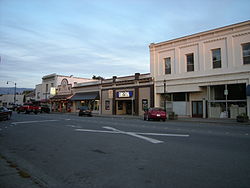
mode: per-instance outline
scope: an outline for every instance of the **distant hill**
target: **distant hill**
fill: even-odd
[[[14,94],[14,87],[0,87],[0,94]],[[35,90],[31,88],[16,88],[16,93],[21,93],[19,94],[23,93],[23,91],[31,90]]]

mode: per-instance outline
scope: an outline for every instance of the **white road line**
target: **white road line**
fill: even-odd
[[[170,134],[156,133],[147,133],[135,132],[136,134],[145,135],[160,136],[166,136],[181,137],[188,137],[191,135],[185,134]]]
[[[131,132],[127,132],[121,131],[112,127],[102,127],[106,129],[113,130],[115,132],[128,135],[136,137],[150,142],[155,144],[159,143],[163,143],[163,141],[158,140],[154,139],[139,135],[135,133]]]
[[[33,123],[47,122],[51,122],[58,121],[60,120],[42,120],[40,121],[30,121],[16,122],[12,122],[12,124],[17,125],[15,124],[20,124]]]
[[[110,131],[94,130],[86,129],[75,129],[75,131],[89,132],[103,133],[109,133],[116,134],[120,134],[120,132]]]

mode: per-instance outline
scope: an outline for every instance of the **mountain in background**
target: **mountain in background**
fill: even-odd
[[[0,87],[0,94],[14,94],[14,90],[15,88],[13,87]],[[16,93],[21,94],[24,92],[22,91],[30,91],[35,89],[29,88],[16,88],[16,89]]]

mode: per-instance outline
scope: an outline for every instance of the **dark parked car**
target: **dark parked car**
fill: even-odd
[[[145,109],[144,116],[144,120],[151,120],[155,119],[157,120],[161,120],[165,121],[166,119],[166,112],[161,108],[150,108],[146,110]]]
[[[88,106],[83,106],[79,108],[79,116],[84,116],[82,115],[90,116],[91,118],[92,114],[92,113]]]
[[[50,113],[50,107],[47,105],[41,105],[41,109],[40,113],[46,112],[44,113]]]
[[[9,120],[11,118],[12,112],[13,111],[9,110],[5,107],[0,107],[0,120]]]

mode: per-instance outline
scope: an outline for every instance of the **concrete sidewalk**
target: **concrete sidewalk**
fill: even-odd
[[[182,117],[178,117],[178,119],[176,120],[168,120],[167,118],[166,122],[188,122],[201,123],[205,123],[222,124],[240,125],[250,125],[250,119],[248,122],[240,123],[242,122],[237,122],[236,119],[217,118],[200,118]],[[129,119],[139,119],[143,120],[143,116],[121,115],[109,115],[97,114],[93,113],[92,115],[95,117],[112,118]],[[78,113],[53,113],[56,114],[66,114],[76,116],[78,116]]]
[[[250,121],[242,123],[236,121],[236,119],[232,119],[218,118],[198,118],[182,117],[178,117],[178,119],[176,120],[168,120],[167,118],[166,122],[187,122],[204,123],[214,123],[223,124],[246,125],[250,125]],[[109,115],[93,114],[93,116],[98,117],[114,118],[129,119],[142,119],[143,121],[143,116],[139,116],[125,115]]]

